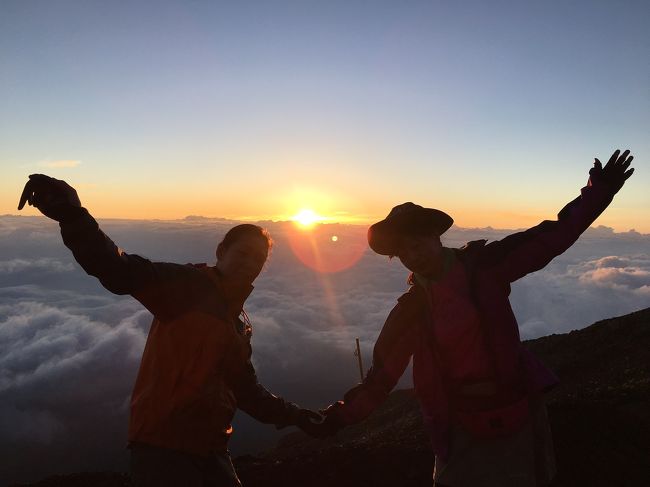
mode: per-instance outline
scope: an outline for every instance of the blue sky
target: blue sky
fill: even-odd
[[[15,201],[27,174],[42,171],[72,183],[93,213],[104,217],[173,218],[192,215],[282,219],[307,206],[320,213],[365,222],[384,216],[393,205],[408,199],[447,210],[461,226],[522,227],[551,216],[583,185],[594,156],[606,159],[615,148],[631,148],[636,155],[637,173],[599,222],[618,229],[650,232],[649,172],[644,169],[650,150],[650,35],[647,30],[650,6],[643,1],[519,2],[181,2],[5,1],[0,8],[0,90],[4,104],[0,119],[0,163],[2,170],[0,213],[16,213]]]

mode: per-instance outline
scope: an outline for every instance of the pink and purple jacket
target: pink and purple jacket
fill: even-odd
[[[542,269],[555,257],[567,250],[612,201],[613,192],[603,184],[592,185],[591,180],[578,197],[561,210],[556,221],[547,220],[527,230],[510,235],[501,240],[488,243],[484,240],[470,242],[460,249],[454,249],[457,258],[464,264],[474,307],[478,313],[486,349],[490,355],[492,379],[501,391],[519,391],[522,395],[541,393],[558,384],[558,378],[522,345],[517,322],[509,302],[510,284],[530,273]],[[427,305],[425,288],[413,283],[409,290],[401,296],[387,318],[373,351],[373,363],[362,383],[351,389],[331,412],[341,424],[351,424],[361,421],[385,400],[405,370],[412,356],[414,385],[421,407],[424,425],[431,438],[434,453],[443,459],[447,458],[449,450],[450,410],[449,371],[444,370],[436,347],[431,344],[430,310]]]

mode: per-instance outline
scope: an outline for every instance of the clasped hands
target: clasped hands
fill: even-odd
[[[301,409],[298,413],[298,418],[296,424],[303,432],[315,438],[325,438],[333,435],[344,426],[335,411],[343,404],[340,400],[325,409],[320,410],[319,413],[306,409]]]

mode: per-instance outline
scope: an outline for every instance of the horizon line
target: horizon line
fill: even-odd
[[[242,223],[296,224],[295,220],[287,219],[259,218],[242,218],[217,217],[198,215],[188,215],[181,218],[139,218],[117,217],[93,217],[98,220],[103,220],[135,222],[160,222],[179,223],[195,221],[218,221],[224,223],[232,222],[233,224]],[[513,232],[525,230],[531,227],[502,228],[489,225],[482,227],[470,227],[460,226],[454,223],[450,230],[468,231],[475,230],[499,232]],[[600,229],[604,230],[611,234],[626,235],[650,236],[650,232],[646,233],[639,231],[634,228],[618,231],[612,227],[600,224],[602,225],[590,226],[587,231],[591,230],[596,231]],[[314,223],[314,227],[326,225],[342,225],[349,226],[366,227],[379,220],[372,220],[368,219],[366,223],[356,223],[341,221],[320,221]],[[0,218],[10,217],[31,218],[39,218],[50,219],[43,215],[30,215],[10,213],[0,214]]]

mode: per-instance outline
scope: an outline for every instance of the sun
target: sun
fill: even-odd
[[[319,221],[323,220],[323,218],[310,209],[302,209],[295,215],[290,219],[299,225],[305,228],[309,228]]]

